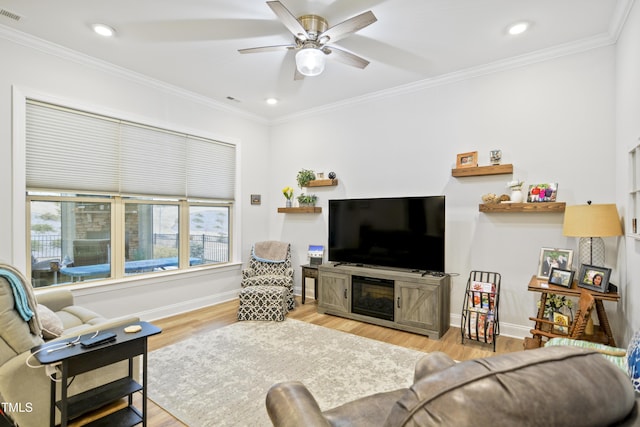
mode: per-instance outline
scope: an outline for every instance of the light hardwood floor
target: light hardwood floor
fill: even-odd
[[[433,340],[421,335],[405,332],[329,315],[318,314],[315,301],[307,299],[303,306],[297,297],[297,307],[286,315],[290,318],[397,345],[425,352],[441,351],[458,360],[466,360],[523,350],[523,340],[501,336],[497,338],[496,352],[492,352],[492,346],[472,341],[465,340],[465,345],[461,344],[460,328],[452,328],[439,340]],[[151,322],[164,330],[161,334],[149,338],[149,351],[178,342],[199,333],[219,328],[237,322],[236,314],[239,300],[236,300]],[[153,427],[183,427],[182,423],[151,401],[148,401],[148,426]],[[72,426],[80,426],[98,417],[121,407],[123,403],[117,403],[77,422]],[[140,397],[136,396],[136,406],[140,405]]]

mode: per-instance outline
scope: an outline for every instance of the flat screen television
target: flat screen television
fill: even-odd
[[[445,196],[378,198],[329,200],[329,217],[328,260],[337,263],[345,263],[370,266],[380,266],[434,272],[444,272],[445,234]]]

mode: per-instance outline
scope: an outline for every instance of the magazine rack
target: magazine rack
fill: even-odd
[[[498,313],[501,276],[500,273],[480,271],[471,271],[467,282],[462,310],[461,323],[461,328],[462,344],[464,344],[465,339],[472,340],[492,345],[495,353],[496,340],[499,333],[499,320]]]

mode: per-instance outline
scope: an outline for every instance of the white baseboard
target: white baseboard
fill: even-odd
[[[189,300],[166,306],[159,307],[154,309],[136,313],[142,320],[151,321],[176,315],[211,306],[232,300],[238,298],[239,289],[201,298]]]

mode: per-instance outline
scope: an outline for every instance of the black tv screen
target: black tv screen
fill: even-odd
[[[444,272],[445,231],[445,196],[428,196],[422,197],[379,198],[357,199],[329,200],[329,224],[328,259],[333,262],[392,267],[437,272]]]

